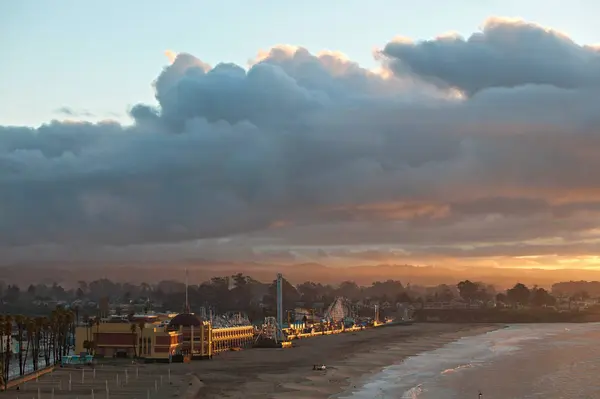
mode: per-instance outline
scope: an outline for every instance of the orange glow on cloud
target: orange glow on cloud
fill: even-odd
[[[171,50],[166,50],[164,54],[168,59],[171,65],[172,64],[173,64],[178,54],[175,52]]]
[[[271,229],[276,229],[285,227],[290,225],[291,223],[291,222],[284,220],[278,220],[271,223],[268,228]]]
[[[354,213],[358,215],[367,215],[371,217],[375,216],[381,219],[392,220],[403,220],[426,216],[433,218],[442,218],[448,216],[450,212],[449,206],[445,204],[410,202],[387,202],[383,203],[378,203],[364,204],[353,206],[343,206],[329,209],[333,211],[346,211]]]

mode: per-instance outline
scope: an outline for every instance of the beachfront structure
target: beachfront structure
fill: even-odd
[[[241,326],[222,328],[213,328],[209,321],[204,321],[192,313],[183,313],[177,315],[166,325],[138,322],[102,322],[98,325],[77,327],[75,339],[76,345],[75,354],[87,352],[89,346],[86,342],[93,342],[95,356],[104,357],[124,357],[131,358],[136,356],[151,361],[170,361],[174,355],[190,355],[192,359],[210,358],[216,353],[237,348],[244,348],[252,345],[254,334],[254,326]]]
[[[182,345],[181,349],[183,354],[189,354],[194,358],[211,358],[213,354],[212,327],[210,323],[202,320],[192,313],[182,313],[174,317],[169,323],[168,328],[173,331],[179,331],[182,335]]]
[[[251,345],[254,337],[254,327],[250,325],[219,328],[214,328],[210,322],[206,321],[191,313],[182,313],[173,318],[169,324],[170,329],[181,331],[183,336],[182,352],[186,354],[191,354],[193,359],[202,358],[210,358],[217,353],[235,348],[243,348]]]
[[[249,347],[252,343],[255,335],[255,331],[253,326],[247,325],[249,326],[240,326],[216,329],[212,329],[212,352],[217,353],[233,349]]]
[[[93,342],[95,356],[103,357],[138,357],[156,361],[169,361],[171,357],[182,352],[183,334],[179,331],[173,331],[166,327],[143,323],[133,324],[126,322],[108,322],[90,326],[77,327],[75,334],[75,354],[88,352],[88,343]]]
[[[20,349],[19,347],[18,334],[14,333],[12,333],[10,338],[6,335],[0,335],[0,348],[2,348],[6,351],[9,352],[6,350],[10,341],[10,352],[15,358],[18,354]],[[23,348],[23,351],[25,351],[25,348]]]

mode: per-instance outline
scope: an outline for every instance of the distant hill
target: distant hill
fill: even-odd
[[[553,270],[534,269],[478,268],[472,267],[459,269],[435,266],[387,265],[371,265],[353,266],[344,268],[330,267],[318,263],[284,264],[218,262],[201,259],[189,259],[184,261],[165,263],[121,263],[87,262],[83,263],[53,262],[30,264],[16,264],[0,267],[0,279],[8,283],[15,283],[22,287],[38,282],[49,283],[56,282],[66,286],[73,286],[80,280],[88,281],[103,278],[108,278],[114,281],[139,283],[144,282],[153,283],[162,280],[183,280],[185,276],[184,269],[189,269],[190,283],[198,283],[214,277],[243,273],[265,282],[274,280],[277,273],[281,272],[291,282],[297,284],[308,280],[317,282],[335,284],[350,279],[362,285],[389,279],[399,280],[404,283],[423,285],[454,284],[460,280],[469,279],[493,284],[500,288],[510,287],[518,281],[528,285],[537,285],[550,288],[556,282],[578,280],[600,280],[600,271],[567,269]]]

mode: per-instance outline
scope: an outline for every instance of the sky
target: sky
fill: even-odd
[[[270,1],[177,2],[170,4],[154,1],[105,2],[24,0],[0,3],[0,175],[0,252],[5,263],[26,260],[133,260],[201,257],[211,259],[292,263],[314,261],[332,265],[396,263],[507,267],[600,268],[599,245],[600,181],[597,176],[600,120],[594,106],[600,98],[600,30],[593,20],[600,10],[597,1],[343,1],[289,3]]]

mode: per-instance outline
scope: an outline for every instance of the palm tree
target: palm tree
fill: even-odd
[[[4,344],[5,338],[4,340],[5,324],[5,317],[2,315],[0,315],[0,386],[5,386],[4,376],[5,374],[4,366],[5,362],[5,358],[6,354],[4,350]]]
[[[51,312],[49,323],[49,333],[50,335],[48,345],[50,345],[52,355],[51,358],[53,364],[56,364],[57,357],[58,357],[57,353],[58,339],[58,327],[59,309],[56,309]]]
[[[72,325],[72,329],[71,334],[74,339],[76,332],[76,327],[80,326],[79,325],[79,305],[78,307],[77,305],[73,307],[74,321],[74,322]]]
[[[57,308],[51,312],[50,321],[50,331],[51,337],[50,342],[52,346],[52,358],[53,364],[58,364],[62,357],[66,343],[66,338],[68,326],[68,321],[66,313],[62,308]]]
[[[76,326],[80,325],[79,324],[79,306],[75,305],[77,306],[74,306],[73,310],[75,317]]]
[[[42,318],[42,328],[42,338],[44,346],[43,354],[44,354],[45,365],[46,367],[50,365],[50,357],[52,346],[52,327],[50,319],[46,317]]]
[[[72,337],[74,336],[74,328],[75,314],[71,311],[64,311],[63,314],[63,349],[61,357],[68,355],[71,348]]]
[[[101,320],[99,316],[97,316],[95,320],[96,330],[97,337],[100,332],[100,330],[99,332]]]
[[[32,359],[33,365],[34,370],[38,370],[39,366],[39,358],[41,346],[42,337],[44,325],[44,319],[40,317],[36,317],[33,322],[33,329],[34,333],[33,338]]]
[[[17,340],[18,346],[18,351],[19,371],[19,375],[22,376],[24,375],[23,349],[23,338],[25,322],[25,317],[22,315],[15,315],[15,322],[17,326],[18,332]]]
[[[26,339],[26,343],[25,352],[23,360],[23,367],[26,373],[27,358],[30,348],[30,346],[34,339],[34,332],[35,326],[33,320],[29,318],[26,318],[24,323],[25,327]]]
[[[138,327],[140,331],[140,339],[139,337],[140,343],[140,349],[139,351],[141,357],[142,351],[142,346],[144,342],[144,336],[143,331],[145,326],[145,322],[141,320],[138,323]]]
[[[12,353],[12,349],[11,347],[13,320],[11,315],[6,315],[4,319],[4,334],[6,337],[6,347],[4,355],[4,378],[5,388],[6,390],[9,378],[10,370],[10,362]]]
[[[136,358],[138,357],[137,352],[137,348],[138,344],[137,339],[137,327],[135,324],[131,324],[130,329],[132,336],[132,341],[134,353],[134,357]]]
[[[92,352],[93,346],[90,344],[93,342],[92,329],[95,323],[93,319],[89,318],[89,316],[86,316],[87,320],[86,321],[86,342],[88,342],[89,343],[86,347],[84,342],[84,346],[87,351],[88,349],[88,353],[94,353]]]

